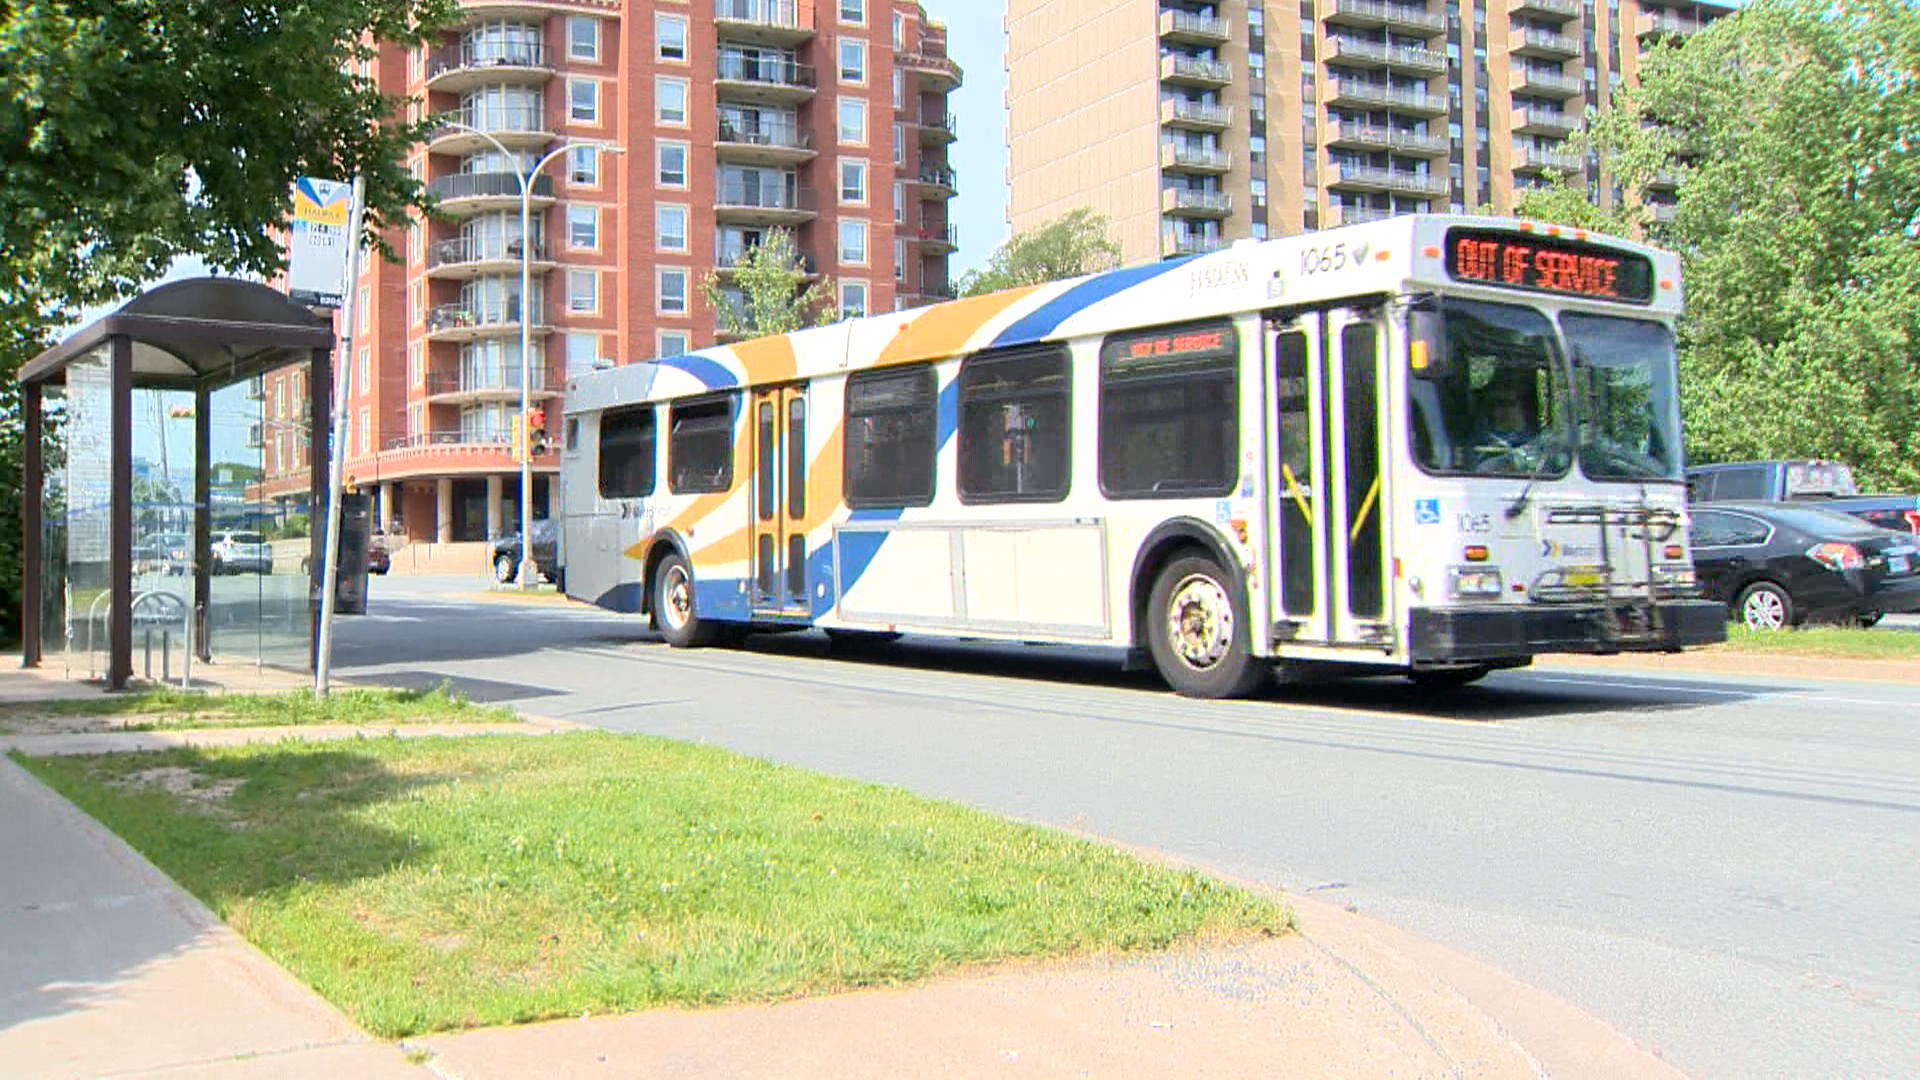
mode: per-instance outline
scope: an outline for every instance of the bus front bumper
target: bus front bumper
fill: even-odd
[[[1670,651],[1727,640],[1727,614],[1725,606],[1717,601],[1673,600],[1650,605],[1508,605],[1473,608],[1414,608],[1411,613],[1410,656],[1415,663],[1482,661],[1557,653],[1608,653],[1646,651]]]

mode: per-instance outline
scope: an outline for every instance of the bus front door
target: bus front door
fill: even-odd
[[[1380,317],[1362,308],[1297,313],[1270,321],[1267,334],[1269,462],[1270,618],[1275,644],[1295,643],[1391,650],[1394,626],[1388,609],[1384,457],[1382,443]]]
[[[753,608],[757,614],[804,615],[807,611],[806,546],[804,519],[806,512],[806,397],[802,385],[758,389],[753,392],[754,456],[752,519],[750,524]]]

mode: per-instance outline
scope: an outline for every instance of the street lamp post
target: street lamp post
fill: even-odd
[[[526,424],[531,410],[531,261],[532,257],[531,214],[531,195],[534,181],[545,166],[570,149],[592,146],[604,154],[624,154],[624,147],[595,140],[568,140],[549,151],[528,168],[521,156],[509,150],[492,135],[468,124],[450,120],[443,123],[444,127],[473,134],[493,145],[514,167],[520,190],[520,292],[519,296],[520,402],[521,430],[519,524],[522,551],[515,578],[515,587],[524,590],[537,572],[533,551],[531,442]]]

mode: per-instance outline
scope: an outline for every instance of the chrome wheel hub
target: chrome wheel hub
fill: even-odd
[[[1168,640],[1176,657],[1186,666],[1197,671],[1209,670],[1218,664],[1230,650],[1234,635],[1234,619],[1230,597],[1217,581],[1205,575],[1195,574],[1180,581],[1171,594],[1166,615]]]
[[[1786,617],[1785,606],[1780,596],[1772,591],[1765,590],[1752,593],[1745,600],[1742,611],[1743,619],[1747,626],[1758,629],[1779,630],[1785,625]]]
[[[693,591],[689,575],[683,567],[675,566],[668,573],[665,584],[662,617],[671,628],[678,630],[686,625],[693,613]]]

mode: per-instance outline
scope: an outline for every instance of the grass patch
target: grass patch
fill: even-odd
[[[548,737],[391,740],[29,760],[22,763],[140,850],[246,936],[369,1030],[386,1037],[614,1010],[768,1000],[918,979],[959,965],[1081,952],[1159,948],[1184,938],[1280,934],[1292,926],[1286,907],[1193,872],[1149,865],[1100,845],[879,786],[839,780],[699,746],[646,737],[583,733]]]
[[[505,707],[477,705],[443,686],[424,691],[389,689],[334,689],[324,701],[305,689],[271,694],[211,694],[167,688],[71,701],[25,703],[0,706],[0,732],[16,733],[61,730],[142,731],[197,728],[337,724],[349,725],[512,722],[518,717]],[[87,719],[111,721],[106,723],[76,724],[71,721]]]
[[[1920,659],[1920,634],[1891,629],[1826,626],[1813,626],[1784,631],[1762,631],[1734,624],[1729,627],[1728,643],[1722,647],[1727,651],[1772,655],[1792,655],[1828,658],[1903,660]]]

